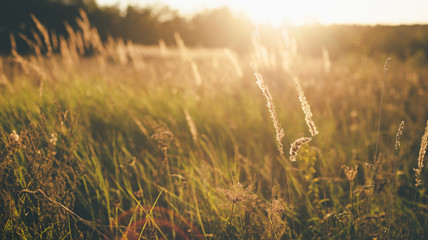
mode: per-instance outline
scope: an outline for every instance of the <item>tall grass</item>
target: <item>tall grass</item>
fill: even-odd
[[[82,11],[76,28],[66,23],[67,37],[52,32],[33,16],[35,30],[32,36],[12,35],[12,55],[1,58],[0,117],[1,142],[0,234],[3,239],[233,239],[423,239],[426,234],[426,184],[421,180],[415,189],[413,167],[415,159],[419,159],[416,172],[423,180],[423,161],[426,145],[426,130],[419,148],[420,130],[427,120],[428,103],[424,99],[428,86],[424,80],[428,75],[428,71],[410,59],[400,62],[388,72],[388,80],[383,89],[375,79],[382,79],[382,63],[366,56],[349,54],[338,59],[329,59],[327,50],[320,49],[320,56],[309,57],[298,54],[295,44],[279,43],[281,52],[260,46],[255,51],[262,63],[256,66],[256,80],[245,55],[237,55],[223,49],[212,50],[187,48],[177,34],[177,46],[142,46],[112,38],[103,42]],[[15,39],[19,37],[35,52],[27,56],[18,52]],[[371,129],[380,121],[378,96],[380,88],[383,92],[382,122],[377,129]],[[406,120],[406,131],[396,130],[396,121]],[[368,167],[364,163],[374,155],[378,161]],[[414,191],[422,201],[414,201],[407,196]],[[290,145],[290,161],[286,160],[284,148]],[[304,137],[309,129],[312,138]],[[286,126],[287,138],[281,126]]]

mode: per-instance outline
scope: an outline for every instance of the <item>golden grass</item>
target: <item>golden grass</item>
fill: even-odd
[[[196,144],[198,141],[198,132],[195,124],[192,118],[187,109],[184,109],[184,112],[185,116],[189,129],[190,132],[193,140]]]
[[[81,11],[81,16],[77,20],[79,28],[73,29],[66,23],[69,38],[49,33],[34,16],[33,19],[41,35],[35,32],[32,39],[19,35],[37,55],[26,58],[17,53],[15,36],[11,35],[13,57],[29,78],[40,80],[40,99],[50,98],[48,94],[41,95],[42,91],[60,90],[60,101],[67,101],[69,92],[61,89],[74,84],[60,85],[60,79],[67,78],[77,81],[75,76],[82,79],[73,99],[81,104],[98,105],[88,110],[82,107],[82,119],[88,140],[82,139],[82,149],[73,153],[87,161],[87,171],[83,177],[85,190],[80,193],[87,212],[93,211],[92,220],[98,219],[98,211],[117,238],[125,238],[130,230],[148,222],[132,220],[120,225],[113,221],[123,214],[145,206],[154,206],[151,196],[156,196],[157,191],[165,192],[160,204],[187,218],[189,223],[198,222],[205,236],[227,239],[246,239],[255,236],[268,239],[279,238],[285,234],[290,238],[303,238],[307,236],[325,238],[337,234],[338,238],[354,237],[354,231],[361,231],[362,221],[381,218],[384,208],[381,201],[393,195],[394,190],[382,192],[376,179],[368,185],[357,165],[342,167],[345,173],[337,170],[342,162],[363,161],[355,158],[365,156],[365,152],[353,149],[357,143],[351,142],[345,150],[333,145],[299,149],[319,133],[313,119],[312,111],[299,80],[288,65],[282,69],[291,75],[298,93],[298,99],[289,100],[286,95],[280,96],[282,101],[295,101],[293,112],[300,112],[299,103],[311,136],[298,138],[290,146],[290,163],[281,162],[282,168],[276,168],[272,155],[271,146],[265,147],[261,144],[269,128],[256,119],[263,119],[263,114],[244,115],[241,104],[231,110],[224,106],[214,106],[213,101],[235,105],[234,99],[229,102],[220,100],[216,94],[232,93],[244,102],[253,95],[239,95],[243,89],[254,95],[258,90],[256,86],[244,89],[244,70],[239,63],[241,59],[228,49],[222,49],[214,56],[227,63],[218,67],[222,71],[218,74],[231,75],[237,87],[209,80],[204,69],[208,64],[195,55],[193,49],[187,49],[181,37],[176,33],[177,49],[167,49],[164,41],[159,41],[154,62],[143,60],[144,49],[131,43],[110,38],[106,43],[102,43],[96,30],[91,27],[85,13]],[[257,85],[262,92],[275,131],[276,147],[282,160],[286,158],[283,143],[285,134],[278,117],[271,93],[275,96],[284,89],[269,89],[261,73],[253,67]],[[422,184],[423,159],[426,152],[428,133],[428,120],[419,153],[418,166],[415,170],[417,188]],[[50,132],[46,133],[46,143],[54,148],[63,146],[61,131]],[[281,62],[264,48],[261,58],[268,63],[267,72],[279,67]],[[274,180],[287,182],[277,189],[278,193],[269,195],[264,187],[274,183],[273,175],[278,172],[287,174]],[[152,224],[166,224],[169,230],[176,231],[172,211],[170,215],[152,219]],[[334,115],[339,123],[319,121],[320,131],[350,123]],[[318,64],[324,63],[324,73],[334,72],[326,48]],[[376,196],[373,204],[380,213],[375,215],[363,206],[369,194]],[[50,194],[29,188],[24,193],[45,198],[55,205],[63,207],[50,199]],[[402,121],[395,136],[396,161],[404,126]],[[293,225],[295,215],[297,224],[308,224],[314,231],[301,230]],[[218,92],[207,94],[195,94],[194,87],[200,90],[216,88]],[[8,131],[9,140],[20,142],[20,136],[14,131]],[[165,64],[158,68],[152,67],[162,61],[170,61],[174,55],[173,68]],[[348,186],[343,186],[347,178],[350,183],[349,188],[351,205],[344,196]],[[222,198],[232,204],[231,210],[223,208],[219,203]],[[240,123],[248,124],[256,130],[244,132]],[[247,184],[251,175],[257,175],[260,181]],[[350,215],[355,226],[347,232]],[[313,110],[319,114],[321,104],[315,103]],[[323,137],[322,141],[334,140],[334,135]],[[59,79],[57,83],[51,83],[40,79]],[[52,51],[49,58],[39,57],[44,50],[47,55]],[[189,112],[195,113],[194,102],[198,111],[194,120]],[[51,50],[44,48],[50,36]],[[378,172],[386,166],[375,163]],[[81,56],[94,53],[92,60]],[[302,134],[290,127],[290,134]],[[376,237],[375,231],[369,230],[370,238]],[[219,187],[230,182],[229,190]],[[345,116],[350,109],[345,108],[340,113]],[[388,183],[388,173],[380,176]],[[186,237],[191,235],[181,231],[178,235]],[[96,232],[104,226],[94,224]],[[381,227],[385,224],[381,222],[371,226]],[[193,77],[190,85],[182,84]],[[389,58],[384,65],[385,73],[388,66]],[[288,203],[284,200],[287,193],[290,199]],[[328,227],[325,233],[322,229],[324,224]],[[310,99],[317,98],[309,92]],[[392,211],[387,219],[393,219]],[[155,228],[146,231],[161,231]],[[229,65],[228,72],[222,70]],[[300,150],[299,161],[295,161]],[[0,79],[10,75],[2,74]],[[184,74],[180,80],[177,74]],[[346,135],[351,140],[355,140],[352,136]],[[60,51],[60,57],[54,51]],[[283,63],[291,59],[282,59]],[[395,179],[395,162],[393,174]],[[111,192],[115,193],[114,201]]]
[[[312,118],[313,116],[310,106],[307,100],[301,87],[298,79],[297,76],[293,75],[293,79],[296,85],[296,88],[298,92],[299,98],[299,100],[301,104],[301,108],[303,111],[305,115],[305,120],[311,134],[313,136],[317,135],[319,133]]]
[[[284,131],[279,122],[273,101],[272,97],[267,86],[264,81],[263,76],[259,73],[253,68],[255,72],[254,74],[255,74],[257,80],[256,82],[266,99],[266,104],[272,120],[276,134],[277,148],[281,156],[284,157],[284,153],[282,140],[285,134]]]
[[[421,144],[419,152],[418,163],[418,168],[416,168],[414,169],[415,173],[415,185],[416,187],[420,186],[422,182],[421,175],[422,170],[424,166],[424,158],[428,144],[428,119],[427,121],[425,130],[421,140]]]

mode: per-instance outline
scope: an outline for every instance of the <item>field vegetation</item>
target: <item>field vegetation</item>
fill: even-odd
[[[33,21],[36,27],[31,35],[10,34],[11,54],[0,58],[0,235],[2,239],[426,239],[428,235],[427,173],[423,169],[428,133],[428,70],[424,59],[417,51],[401,57],[383,52],[370,53],[354,51],[338,52],[331,46],[309,50],[316,54],[305,54],[291,34],[282,34],[266,47],[263,30],[246,40],[251,43],[251,50],[238,53],[228,48],[189,48],[178,33],[174,34],[175,43],[166,45],[161,39],[158,46],[143,46],[111,37],[104,42],[82,10],[72,26],[66,27],[67,35],[54,34],[33,15]],[[26,44],[32,54],[21,54],[16,43]]]

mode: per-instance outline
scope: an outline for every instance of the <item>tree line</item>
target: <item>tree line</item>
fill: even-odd
[[[179,15],[177,11],[164,6],[144,7],[128,6],[125,12],[121,12],[117,7],[99,7],[94,0],[5,0],[0,2],[0,53],[7,54],[10,50],[10,33],[16,34],[21,33],[30,37],[35,26],[30,14],[32,14],[48,29],[57,33],[55,34],[67,36],[67,32],[64,26],[65,21],[73,27],[77,27],[74,19],[79,16],[79,9],[83,9],[87,14],[92,25],[97,28],[101,38],[105,40],[109,36],[116,38],[121,38],[125,41],[131,40],[135,43],[151,45],[158,43],[159,39],[163,39],[168,44],[175,44],[174,32],[178,32],[186,43],[191,46],[216,47],[227,47],[239,50],[245,50],[247,42],[253,30],[252,22],[244,15],[235,15],[226,8],[215,9],[198,14],[189,19]],[[26,46],[20,46],[24,51]]]
[[[179,15],[177,11],[165,6],[157,6],[145,7],[129,6],[125,11],[121,11],[116,7],[104,7],[98,6],[95,0],[2,0],[0,4],[0,54],[10,54],[10,33],[17,34],[21,33],[27,36],[32,36],[32,31],[36,28],[30,14],[34,14],[50,31],[55,31],[57,35],[67,36],[67,32],[64,26],[65,21],[73,27],[77,27],[74,19],[79,16],[79,9],[83,9],[87,14],[92,25],[97,28],[103,41],[109,36],[116,38],[121,38],[125,41],[131,40],[135,43],[150,45],[158,44],[159,39],[163,39],[165,43],[171,45],[175,45],[174,32],[178,32],[187,45],[201,47],[227,47],[240,52],[246,51],[252,47],[255,28],[259,30],[262,42],[267,46],[275,46],[281,39],[284,29],[297,41],[299,54],[320,55],[323,48],[327,48],[333,58],[350,51],[363,52],[369,54],[381,52],[402,57],[417,55],[424,59],[428,57],[428,25],[400,26],[365,26],[347,25],[319,26],[315,25],[299,27],[295,27],[285,24],[279,28],[263,25],[256,28],[250,19],[244,15],[235,14],[226,8],[207,10],[189,18]],[[24,51],[28,50],[22,39],[17,38],[19,50]]]

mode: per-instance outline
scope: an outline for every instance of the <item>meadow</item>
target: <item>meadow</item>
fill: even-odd
[[[36,28],[32,36],[11,35],[12,55],[0,57],[0,235],[1,239],[428,239],[427,173],[422,169],[428,134],[428,69],[425,61],[416,55],[401,58],[380,52],[370,55],[349,51],[331,59],[327,48],[321,48],[316,56],[299,55],[299,46],[291,36],[284,36],[274,49],[265,47],[254,37],[253,51],[238,54],[229,49],[188,48],[179,34],[175,34],[176,45],[141,46],[111,38],[103,43],[83,12],[77,20],[78,29],[67,28],[68,36],[57,36],[35,18]],[[17,38],[23,40],[32,50],[31,54],[22,54],[16,51]]]

